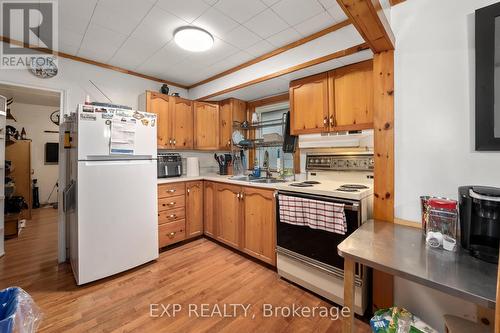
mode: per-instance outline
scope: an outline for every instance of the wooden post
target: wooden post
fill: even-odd
[[[349,308],[351,314],[347,317],[342,317],[342,333],[349,333],[354,332],[355,328],[354,323],[354,311],[355,289],[355,262],[350,259],[344,258],[344,307]]]
[[[494,332],[496,333],[500,333],[500,308],[499,304],[500,298],[500,259],[499,261],[497,275],[497,283],[496,298],[495,315]]]
[[[394,51],[390,50],[375,54],[373,66],[374,84],[374,149],[375,153],[374,178],[374,218],[380,220],[394,222],[394,74]],[[373,300],[374,310],[389,307],[393,305],[393,277],[388,274],[374,270],[373,275]]]

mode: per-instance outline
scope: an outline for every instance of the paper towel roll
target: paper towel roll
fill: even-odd
[[[186,176],[189,177],[198,177],[199,175],[199,161],[198,157],[187,157],[186,160]]]

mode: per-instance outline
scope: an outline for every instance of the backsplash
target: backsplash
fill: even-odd
[[[201,175],[209,173],[218,173],[219,169],[218,165],[214,158],[214,153],[219,154],[227,153],[227,151],[222,152],[216,152],[186,151],[180,151],[162,150],[158,150],[158,152],[175,152],[180,154],[182,158],[182,163],[183,167],[182,174],[185,175],[186,173],[186,157],[196,157],[199,159],[200,171]]]

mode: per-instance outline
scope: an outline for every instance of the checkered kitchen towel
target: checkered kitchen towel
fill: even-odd
[[[280,222],[303,226],[307,226],[313,229],[319,229],[343,235],[347,233],[347,223],[343,204],[328,202],[278,194]]]

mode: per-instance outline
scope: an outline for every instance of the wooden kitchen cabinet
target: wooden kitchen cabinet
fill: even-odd
[[[148,112],[157,114],[157,142],[158,148],[171,150],[180,149],[184,150],[193,148],[193,110],[192,101],[178,97],[175,97],[151,91],[147,91],[145,95],[139,102],[140,106]]]
[[[290,101],[291,117],[290,121],[291,127],[291,133],[294,135],[314,133],[324,132],[329,130],[328,125],[329,112],[328,95],[328,73],[323,73],[296,80],[291,82],[289,91]]]
[[[203,188],[203,201],[204,205],[203,206],[204,211],[203,212],[203,216],[204,234],[215,238],[216,236],[215,228],[216,224],[215,216],[216,206],[215,207],[216,200],[216,183],[208,181],[204,181]]]
[[[159,248],[167,246],[186,239],[186,201],[185,197],[186,189],[184,181],[174,183],[158,184],[158,244]]]
[[[169,141],[172,136],[172,129],[170,125],[172,121],[172,114],[170,111],[170,101],[171,97],[167,95],[150,91],[147,91],[143,97],[139,102],[141,108],[143,108],[146,112],[155,113],[157,116],[157,144],[158,148],[163,149],[169,148]]]
[[[211,103],[201,102],[194,102],[194,148],[201,150],[217,150],[219,147],[219,105]]]
[[[203,191],[203,181],[192,181],[186,183],[186,238],[190,238],[198,236],[203,234]]]
[[[219,141],[219,150],[231,150],[232,142],[233,122],[242,122],[247,120],[247,107],[246,102],[238,99],[231,98],[220,102],[219,121],[220,132]]]
[[[296,80],[290,83],[290,91],[291,131],[293,135],[315,133],[360,130],[373,128],[373,60],[368,60],[331,71]]]
[[[241,211],[241,199],[240,197],[242,188],[240,186],[228,184],[218,183],[216,187],[216,239],[233,247],[240,248],[240,228],[242,216]]]
[[[351,130],[359,130],[373,128],[373,61],[369,60],[337,69],[333,71],[329,72],[329,106],[330,112],[333,116],[333,123],[330,129],[334,131]]]
[[[248,187],[244,187],[242,200],[244,205],[243,212],[243,226],[242,249],[244,252],[272,265],[276,265],[276,256],[275,252],[276,242],[276,228],[274,192],[273,190],[260,189]]]

